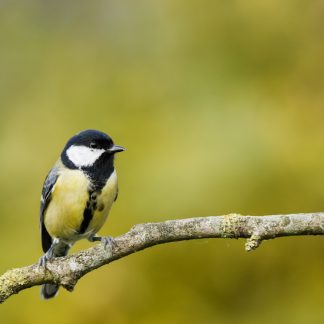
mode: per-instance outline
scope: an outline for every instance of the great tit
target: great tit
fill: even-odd
[[[110,136],[97,130],[85,130],[72,137],[65,146],[58,161],[49,172],[45,180],[42,191],[40,210],[40,225],[42,248],[45,253],[39,262],[41,266],[46,266],[46,261],[55,257],[65,256],[76,241],[85,238],[92,242],[101,240],[107,247],[112,243],[112,237],[100,237],[96,235],[105,222],[113,203],[117,198],[118,193],[117,176],[114,166],[114,155],[118,152],[124,151],[123,147],[114,144]],[[43,284],[41,291],[41,295],[45,300],[54,297],[58,290],[59,286],[54,284]]]

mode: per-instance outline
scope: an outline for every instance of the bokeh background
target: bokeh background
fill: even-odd
[[[119,173],[120,195],[101,233],[115,236],[123,233],[136,223],[197,216],[220,215],[232,212],[255,215],[324,211],[324,63],[324,6],[322,1],[293,0],[177,1],[126,0],[98,1],[35,1],[21,2],[0,0],[0,210],[0,271],[33,263],[42,255],[38,226],[39,197],[45,175],[57,158],[67,139],[82,129],[95,128],[106,132],[127,149],[115,162]],[[40,300],[38,287],[25,290],[1,305],[0,318],[1,323],[180,323],[321,323],[324,315],[324,239],[320,237],[279,238],[265,243],[255,252],[245,253],[243,240],[206,240],[175,243],[152,248],[113,263],[89,274],[80,281],[72,294],[62,290],[57,298],[47,302]],[[91,246],[86,242],[79,242],[73,251]]]

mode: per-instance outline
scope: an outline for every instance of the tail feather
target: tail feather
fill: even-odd
[[[51,258],[60,257],[66,256],[67,255],[70,248],[70,245],[67,244],[62,242],[53,242],[50,248],[51,250]],[[46,300],[55,297],[57,294],[60,286],[55,284],[49,283],[42,285],[41,290],[41,295],[42,299]]]
[[[41,295],[42,299],[46,299],[45,300],[55,297],[59,289],[59,286],[54,284],[43,284],[41,288]]]

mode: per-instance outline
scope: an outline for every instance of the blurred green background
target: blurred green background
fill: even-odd
[[[115,236],[123,233],[136,223],[197,216],[220,215],[232,212],[256,215],[324,211],[324,63],[324,6],[322,1],[290,0],[254,1],[171,1],[45,1],[16,2],[0,0],[0,142],[1,272],[36,262],[41,255],[38,221],[39,198],[44,177],[57,158],[67,139],[82,129],[95,128],[106,132],[127,149],[116,161],[119,177],[120,195],[101,233]],[[324,242],[322,237],[279,238],[266,242],[256,252],[244,253],[243,240],[206,240],[175,243],[148,249],[90,273],[79,282],[72,294],[62,290],[56,299],[46,302],[39,299],[39,286],[26,290],[6,301],[0,308],[0,323],[187,323],[323,323]],[[73,250],[89,247],[91,243],[79,242]]]

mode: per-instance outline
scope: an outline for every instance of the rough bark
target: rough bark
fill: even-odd
[[[68,256],[51,260],[46,264],[46,269],[35,264],[29,266],[9,270],[0,277],[0,303],[4,302],[10,296],[30,287],[47,283],[57,283],[71,292],[78,280],[87,273],[97,268],[133,253],[158,244],[177,241],[207,238],[246,238],[245,250],[250,251],[257,248],[263,240],[273,239],[277,237],[303,235],[324,235],[324,213],[308,213],[306,214],[274,215],[266,216],[243,216],[238,214],[170,220],[165,222],[140,224],[133,226],[129,232],[115,238],[115,243],[110,251],[101,244]]]

